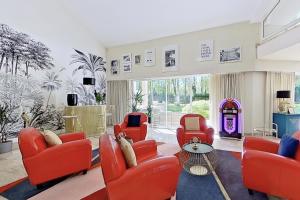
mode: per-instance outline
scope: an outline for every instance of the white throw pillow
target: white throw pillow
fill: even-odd
[[[131,145],[124,137],[120,137],[119,140],[120,146],[123,153],[125,157],[126,162],[128,166],[128,167],[132,167],[137,166],[137,162],[135,153]]]
[[[47,144],[49,145],[47,146],[53,146],[57,145],[62,144],[62,142],[60,138],[53,132],[49,130],[45,130],[43,133],[43,135]]]
[[[200,130],[199,117],[185,117],[185,129],[189,131]]]

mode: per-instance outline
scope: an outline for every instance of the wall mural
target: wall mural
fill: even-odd
[[[59,102],[50,103],[56,93],[78,93],[79,101],[82,105],[97,103],[105,103],[106,89],[106,72],[105,63],[102,57],[91,54],[87,54],[75,49],[74,53],[70,56],[70,64],[66,67],[60,67],[54,64],[55,62],[51,55],[51,50],[42,42],[36,41],[26,34],[17,31],[4,24],[0,24],[0,132],[1,138],[0,142],[5,142],[8,138],[15,137],[21,128],[25,126],[30,126],[54,130],[60,130],[64,128],[63,113],[63,106],[59,106]],[[94,87],[82,85],[82,78],[90,76],[96,78],[96,84]]]

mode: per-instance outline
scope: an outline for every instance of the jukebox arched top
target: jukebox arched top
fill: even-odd
[[[242,110],[240,102],[236,99],[232,98],[227,98],[221,101],[219,109],[220,113],[220,130],[219,132],[221,137],[228,137],[241,139],[242,129],[242,113],[241,115]]]

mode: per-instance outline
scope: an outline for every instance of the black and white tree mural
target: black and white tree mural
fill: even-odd
[[[76,92],[79,96],[79,102],[85,105],[92,104],[96,101],[98,102],[105,103],[106,89],[106,73],[105,62],[102,57],[95,55],[90,53],[86,54],[78,50],[74,49],[75,53],[71,56],[72,60],[71,59],[70,65],[75,66],[73,71],[73,75],[80,71],[82,72],[83,77],[90,77],[96,79],[96,85],[93,87],[86,86],[81,83],[76,86]],[[75,82],[67,82],[72,85]],[[69,87],[71,86],[66,86]]]

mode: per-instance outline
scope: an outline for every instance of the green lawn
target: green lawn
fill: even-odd
[[[207,100],[199,100],[197,101],[193,101],[192,104],[192,113],[200,114],[201,115],[205,117],[205,118],[209,118],[209,101]],[[190,113],[190,105],[188,104],[168,104],[168,111],[175,112]],[[300,104],[299,107],[300,109]]]

